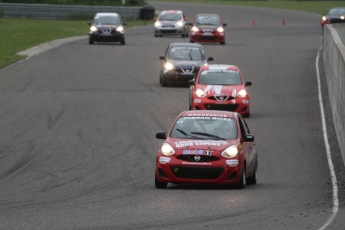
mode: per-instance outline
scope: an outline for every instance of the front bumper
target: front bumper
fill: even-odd
[[[156,159],[156,173],[157,177],[160,182],[173,183],[194,183],[217,184],[231,184],[235,185],[238,184],[241,178],[241,174],[243,165],[243,161],[238,158],[225,159],[221,159],[217,161],[205,162],[194,162],[182,161],[175,158],[165,156],[159,153]]]
[[[159,35],[157,36],[164,35],[180,35],[184,34],[184,28],[182,27],[166,27],[168,28],[162,27],[155,27],[154,30],[155,35]]]
[[[190,41],[193,42],[225,42],[225,33],[215,33],[208,35],[203,34],[199,32],[191,32],[190,35]]]
[[[220,100],[205,98],[197,98],[193,97],[191,102],[191,106],[193,110],[219,110],[236,112],[242,115],[246,115],[249,114],[250,110],[250,102],[248,98],[239,98],[227,100],[224,101]]]
[[[179,83],[183,84],[185,83],[187,84],[189,80],[190,80],[194,79],[195,75],[195,73],[193,72],[196,72],[197,74],[197,71],[192,72],[194,73],[187,74],[189,73],[182,73],[178,70],[173,70],[167,71],[163,69],[162,73],[162,77],[165,82],[170,83]]]
[[[104,34],[97,32],[91,33],[90,31],[89,35],[89,39],[90,39],[97,42],[120,42],[124,40],[125,38],[125,37],[124,33],[120,33]]]

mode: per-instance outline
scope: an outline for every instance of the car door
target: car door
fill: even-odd
[[[255,146],[255,142],[249,142],[245,140],[245,138],[247,134],[251,134],[248,126],[243,117],[239,115],[239,121],[241,132],[242,137],[241,137],[243,141],[242,144],[243,147],[246,160],[246,175],[252,175],[253,171],[255,168],[256,150]]]

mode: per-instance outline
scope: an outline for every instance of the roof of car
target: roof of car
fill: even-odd
[[[97,16],[106,16],[110,15],[115,16],[119,16],[119,14],[118,13],[108,12],[99,12],[101,13],[96,13]]]
[[[222,117],[233,118],[235,117],[237,113],[235,112],[226,111],[214,110],[187,110],[189,111],[185,111],[180,114],[180,117],[186,117],[190,116],[197,117]]]
[[[161,14],[167,14],[165,13],[174,14],[179,14],[180,13],[181,15],[182,11],[180,10],[165,10],[160,13]]]
[[[201,14],[197,14],[196,17],[201,16],[215,16],[220,17],[220,15],[216,14],[209,14],[203,13]]]
[[[195,47],[202,47],[202,45],[198,43],[171,43],[170,46],[173,47],[180,46]]]
[[[224,64],[208,64],[207,66],[203,66],[203,69],[212,70],[238,70],[238,67],[234,65]]]

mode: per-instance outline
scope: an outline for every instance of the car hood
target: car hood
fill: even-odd
[[[217,140],[207,139],[209,140],[191,139],[172,138],[168,138],[165,142],[169,144],[176,150],[182,150],[180,151],[187,150],[203,150],[222,151],[231,145],[235,145],[239,142],[238,141],[237,139],[233,140]]]
[[[199,67],[204,64],[208,62],[205,60],[175,60],[169,59],[168,61],[175,66],[197,66]]]
[[[200,88],[201,89],[208,95],[227,96],[231,96],[236,97],[237,94],[240,90],[245,88],[244,86],[240,85],[197,85],[196,88]]]
[[[200,25],[198,26],[197,27],[197,28],[202,29],[216,29],[222,26],[218,25],[220,26],[205,25]]]
[[[106,28],[114,28],[115,29],[121,25],[106,24],[101,24],[103,25],[93,25],[95,26],[99,29]]]

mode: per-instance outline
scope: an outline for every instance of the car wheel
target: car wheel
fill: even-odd
[[[190,43],[194,43],[194,41],[190,40]]]
[[[168,84],[164,78],[163,76],[161,79],[161,83],[163,87],[167,87],[168,85]]]
[[[125,39],[124,39],[122,40],[121,41],[121,45],[125,45]]]
[[[244,118],[249,118],[250,116],[250,112],[248,112],[248,113],[243,115]]]
[[[166,188],[168,183],[164,182],[160,182],[157,178],[157,176],[155,173],[155,187],[158,188]]]
[[[159,83],[162,84],[162,79],[160,75],[159,79]]]
[[[225,43],[225,41],[219,43],[222,45],[226,44]]]
[[[237,184],[237,188],[239,189],[243,189],[245,187],[246,181],[246,177],[245,166],[243,166],[241,176],[240,182]]]
[[[89,40],[89,44],[94,44],[94,40],[90,38]]]
[[[154,34],[154,37],[158,37],[158,35],[156,34]]]
[[[248,184],[256,184],[257,182],[257,175],[258,167],[258,163],[257,159],[256,159],[254,171],[252,175],[253,176],[248,177],[246,181]]]
[[[184,38],[185,36],[185,34],[181,34],[181,38]]]

